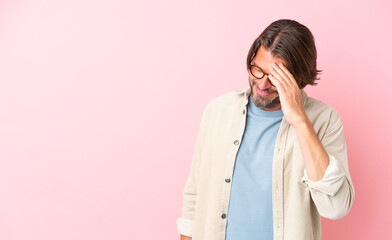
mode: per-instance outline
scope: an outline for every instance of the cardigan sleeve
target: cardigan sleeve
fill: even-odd
[[[328,166],[322,179],[318,181],[313,181],[309,179],[306,171],[306,167],[304,170],[304,175],[301,180],[304,185],[309,187],[311,191],[317,191],[321,192],[330,196],[334,196],[344,182],[345,176],[344,172],[338,167],[336,159],[331,155],[329,155],[329,158],[330,162]]]
[[[191,164],[191,168],[184,186],[183,195],[183,199],[182,216],[178,217],[176,221],[177,225],[177,232],[182,235],[192,237],[193,231],[197,193],[198,179],[200,162],[202,161],[202,152],[203,152],[206,135],[208,131],[207,127],[208,127],[207,119],[209,110],[210,103],[208,103],[203,112],[198,134],[197,137]]]
[[[318,181],[310,181],[304,168],[304,175],[301,180],[302,184],[308,187],[312,198],[317,208],[320,215],[329,219],[338,219],[343,217],[348,214],[353,204],[355,196],[354,187],[349,172],[347,154],[346,143],[343,130],[343,125],[337,112],[333,109],[328,120],[328,126],[324,135],[320,140],[329,157],[330,163],[322,179]]]

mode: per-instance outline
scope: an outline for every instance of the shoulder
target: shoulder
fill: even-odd
[[[314,118],[318,118],[322,117],[324,119],[332,117],[336,118],[340,116],[339,115],[336,109],[320,100],[310,97],[308,97],[306,102],[305,105],[305,110],[308,116]]]
[[[207,107],[216,108],[228,107],[229,108],[241,104],[250,88],[248,87],[244,87],[246,88],[236,89],[219,95],[213,98],[208,102]]]
[[[242,112],[246,99],[250,89],[249,87],[245,87],[245,88],[233,90],[229,92],[224,93],[217,96],[208,101],[203,114],[209,117],[229,117],[233,114],[238,112]]]
[[[230,102],[236,102],[241,100],[244,94],[246,94],[246,88],[243,89],[239,89],[233,90],[229,92],[224,93],[213,98],[209,101],[209,104],[213,105],[225,103]]]
[[[317,99],[308,96],[305,106],[305,110],[307,115],[319,137],[322,138],[326,133],[330,132],[334,129],[339,129],[343,127],[340,117],[336,109],[329,105]]]

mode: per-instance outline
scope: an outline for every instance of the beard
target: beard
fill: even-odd
[[[257,94],[254,94],[252,89],[252,98],[255,106],[259,108],[273,108],[279,105],[280,103],[279,95],[278,97],[277,95],[274,99],[268,100]]]
[[[280,104],[280,100],[279,95],[272,99],[267,99],[270,97],[263,97],[253,91],[253,88],[257,88],[255,81],[252,81],[253,84],[250,84],[251,90],[251,93],[254,105],[259,108],[273,108],[279,105]],[[265,91],[273,93],[279,93],[276,91],[272,90],[268,89],[270,90],[263,90]],[[250,83],[250,79],[249,82]]]

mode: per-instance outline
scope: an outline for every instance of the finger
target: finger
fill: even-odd
[[[273,72],[276,77],[280,79],[280,80],[286,84],[291,84],[291,81],[287,75],[279,66],[274,63],[272,65],[271,72]]]
[[[271,74],[269,74],[268,77],[271,81],[273,85],[275,85],[279,94],[283,93],[285,90],[285,88],[281,81]]]
[[[295,84],[298,88],[298,84],[294,77],[289,70],[285,67],[283,63],[280,63],[279,65],[280,67],[285,73],[294,85]]]
[[[286,82],[291,80],[287,80],[273,67],[271,67],[270,70],[271,74],[269,74],[276,78],[275,79],[279,81],[282,86],[286,89],[290,86],[287,85],[291,83]]]

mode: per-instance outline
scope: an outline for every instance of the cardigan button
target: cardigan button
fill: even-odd
[[[226,214],[224,212],[221,216],[222,219],[225,219],[226,218]]]
[[[239,143],[238,139],[237,141],[236,139],[234,142],[235,145],[238,145]]]
[[[225,181],[225,182],[229,183],[231,181],[230,178],[226,178]]]
[[[245,108],[242,113],[245,114],[246,110],[245,112]]]

